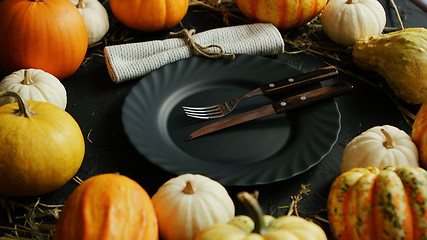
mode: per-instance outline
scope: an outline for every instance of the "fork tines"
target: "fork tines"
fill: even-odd
[[[217,105],[211,105],[213,106],[201,107],[194,107],[182,106],[186,115],[190,117],[193,117],[203,119],[208,119],[215,118],[215,116],[219,116],[222,114],[221,109],[221,107]]]

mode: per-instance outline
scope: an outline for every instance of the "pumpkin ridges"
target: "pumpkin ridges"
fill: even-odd
[[[225,223],[234,217],[234,204],[232,200],[229,196],[225,188],[219,183],[205,176],[197,174],[184,174],[170,179],[162,185],[152,197],[153,204],[157,214],[159,223],[160,236],[164,239],[193,239],[195,234],[204,228],[215,223]],[[184,191],[190,181],[195,191],[192,193]],[[178,227],[181,231],[177,232]]]
[[[67,200],[59,219],[57,225],[53,238],[54,240],[67,239],[83,240],[102,239],[143,240],[158,240],[157,227],[157,219],[149,196],[141,186],[130,178],[121,175],[113,174],[101,174],[90,178],[76,188]]]
[[[349,211],[349,222],[351,226],[356,226],[353,230],[353,235],[357,236],[361,239],[365,238],[368,239],[372,239],[374,227],[374,222],[370,215],[372,211],[372,204],[374,193],[373,188],[377,175],[375,174],[366,174],[361,176],[355,185],[354,190],[350,192]]]
[[[144,31],[156,31],[169,29],[178,24],[187,13],[188,5],[188,1],[184,0],[158,0],[144,1],[134,0],[130,1],[114,0],[110,0],[110,6],[113,13],[117,19],[128,27]]]
[[[365,131],[350,141],[344,149],[342,157],[341,168],[342,172],[349,170],[354,167],[363,167],[374,166],[381,169],[387,166],[418,166],[418,161],[419,159],[416,145],[412,142],[411,137],[405,132],[393,126],[387,125],[382,126],[375,126]],[[393,139],[393,143],[394,147],[388,149],[383,145],[386,140],[385,136],[381,131],[383,128]]]
[[[176,25],[176,21],[172,19],[178,19],[183,18],[186,14],[188,7],[188,1],[182,2],[177,1],[173,4],[170,4],[170,2],[166,2],[166,6],[165,7],[166,11],[165,16],[173,16],[173,18],[165,18],[166,20],[164,26],[168,29],[173,27]],[[185,13],[182,15],[183,11]],[[178,7],[177,4],[180,4]]]
[[[48,73],[38,69],[23,69],[6,76],[0,83],[0,91],[9,90],[17,93],[24,99],[45,102],[49,102],[59,107],[63,110],[65,110],[67,103],[67,95],[65,87],[62,84],[59,79]],[[9,103],[16,101],[11,97],[0,98],[0,106]]]
[[[412,129],[411,138],[418,148],[420,161],[421,165],[425,168],[427,168],[427,153],[425,147],[426,146],[427,146],[427,113],[427,104],[423,104],[419,110],[414,121]]]
[[[374,220],[377,224],[376,239],[388,239],[391,235],[393,239],[412,239],[413,233],[413,223],[408,198],[406,197],[403,185],[399,177],[392,168],[386,168],[379,174],[374,186],[374,189],[376,196],[373,203],[374,207],[374,215],[373,213]]]
[[[334,225],[342,225],[343,222],[334,221],[333,215],[341,216],[347,211],[341,205],[333,205],[341,200],[331,201],[328,200],[328,216],[332,216],[329,221],[333,236],[338,239],[376,239],[423,239],[427,237],[427,212],[425,211],[427,206],[427,190],[426,186],[427,182],[427,172],[419,167],[388,167],[380,171],[372,174],[377,175],[373,187],[370,191],[374,194],[373,200],[370,205],[372,206],[371,213],[369,217],[372,218],[372,224],[365,227],[372,227],[373,233],[364,233],[361,230],[361,235],[343,235],[335,229],[342,230],[341,228]],[[355,168],[340,175],[350,175],[354,172],[356,176],[360,175],[360,169]],[[363,224],[354,219],[350,226],[359,230]],[[363,208],[363,204],[359,206],[355,205],[350,207]],[[348,187],[337,191],[345,192]],[[351,217],[361,217],[363,216],[355,214]],[[360,213],[359,209],[353,209],[354,212]],[[352,197],[359,195],[351,192]],[[357,190],[357,188],[353,188],[352,191]],[[332,187],[330,191],[335,191]],[[422,226],[420,230],[418,226]],[[362,183],[359,180],[358,184]]]
[[[372,174],[377,175],[380,169],[369,167],[367,168],[355,168],[350,171],[344,173],[337,177],[334,181],[331,187],[327,202],[328,210],[328,218],[330,222],[331,231],[336,239],[352,239],[352,231],[353,226],[351,226],[348,220],[349,214],[349,201],[350,197],[349,194],[355,185],[359,180],[362,176]]]
[[[409,198],[414,225],[414,232],[413,239],[422,239],[423,237],[427,237],[427,177],[427,171],[421,168],[416,168],[408,167],[406,168],[400,168],[396,170],[396,172],[402,180],[406,193]]]
[[[257,22],[267,22],[271,23],[280,29],[286,29],[300,26],[306,23],[312,19],[322,10],[326,3],[326,0],[270,0],[266,1],[258,0],[235,0],[236,4],[242,13],[248,18]]]
[[[330,193],[328,197],[328,206],[333,206],[333,209],[329,209],[328,213],[335,213],[328,216],[330,222],[338,222],[343,223],[339,225],[331,224],[332,232],[337,239],[341,237],[345,238],[350,235],[349,231],[351,230],[346,220],[348,214],[348,210],[347,203],[349,198],[347,194],[351,188],[363,174],[362,172],[355,174],[345,173],[341,174],[338,178],[336,178],[331,187]],[[342,209],[342,213],[337,211]]]
[[[270,215],[264,215],[262,208],[254,196],[253,196],[247,192],[241,192],[236,196],[242,203],[251,217],[240,215],[232,219],[226,224],[215,224],[207,227],[196,235],[195,240],[232,240],[236,239],[243,240],[256,240],[291,239],[295,240],[300,239],[309,239],[326,240],[327,237],[323,229],[318,225],[303,218],[295,216],[281,216],[277,218]]]
[[[274,20],[274,18],[269,20],[273,23],[273,25],[279,26],[283,26],[289,23],[289,20],[288,20],[295,12],[295,14],[299,14],[300,10],[298,7],[295,7],[296,11],[292,11],[290,15],[289,12],[290,11],[279,11],[279,9],[288,9],[288,2],[285,0],[280,0],[277,7],[277,11],[278,19],[276,23]],[[299,3],[301,1],[295,1]]]
[[[0,3],[0,35],[8,35],[9,37],[0,39],[0,66],[7,72],[11,72],[25,68],[32,68],[41,69],[50,73],[60,79],[63,79],[69,76],[79,68],[85,56],[87,48],[87,32],[82,18],[78,11],[70,1],[62,0],[46,0],[42,2],[34,2],[27,0],[8,0]]]
[[[337,0],[333,1],[329,1],[325,7],[321,18],[323,27],[328,37],[337,43],[348,47],[353,45],[356,41],[362,37],[367,37],[380,34],[385,25],[386,19],[385,12],[382,6],[378,1],[366,0],[354,1],[354,2],[342,0]],[[370,10],[377,11],[375,15],[366,14],[372,11]],[[379,19],[378,16],[382,16]]]

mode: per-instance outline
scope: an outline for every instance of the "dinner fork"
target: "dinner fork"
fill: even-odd
[[[253,90],[247,93],[237,97],[218,104],[213,105],[209,106],[199,107],[182,106],[185,113],[189,117],[204,119],[209,119],[220,118],[225,116],[229,114],[242,100],[252,97],[260,95],[267,95],[278,92],[309,84],[310,83],[318,82],[332,77],[338,74],[338,72],[336,68],[332,66],[321,68],[312,71],[287,78],[280,80],[264,84]]]

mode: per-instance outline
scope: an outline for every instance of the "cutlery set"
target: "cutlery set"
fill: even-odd
[[[223,119],[207,125],[190,134],[185,140],[189,140],[226,128],[242,123],[270,115],[283,113],[289,110],[318,103],[344,94],[350,92],[353,88],[352,84],[345,82],[339,82],[334,84],[289,97],[240,114]],[[215,105],[202,107],[197,107],[181,106],[188,117],[203,119],[214,119],[223,117],[227,115],[236,108],[239,102],[245,99],[256,96],[263,95],[267,96],[278,92],[282,92],[302,86],[332,78],[338,74],[337,68],[330,66],[291,77],[262,85],[255,89],[243,95]]]

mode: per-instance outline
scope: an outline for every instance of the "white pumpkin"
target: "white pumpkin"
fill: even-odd
[[[220,183],[205,176],[197,174],[184,174],[171,179],[161,186],[153,196],[152,201],[157,214],[159,225],[159,230],[161,238],[165,240],[192,240],[197,233],[208,226],[218,223],[225,223],[234,218],[235,212],[235,206],[227,191]]]
[[[101,40],[109,30],[109,19],[108,14],[106,10],[102,4],[97,0],[70,0],[78,9],[84,20],[88,33],[88,44],[89,46]]]
[[[419,167],[419,156],[417,148],[409,135],[396,127],[388,125],[383,126],[376,126],[365,131],[350,141],[350,143],[344,148],[341,166],[341,171],[344,172],[356,167],[376,167],[380,169],[389,166],[403,167],[404,166],[410,166]]]
[[[331,40],[344,46],[352,46],[355,42],[363,37],[368,37],[380,35],[384,29],[386,22],[386,15],[383,6],[376,0],[330,0],[324,8],[321,18],[322,25],[325,32]]]
[[[25,100],[32,100],[52,103],[63,110],[65,110],[67,103],[67,95],[66,90],[60,80],[51,74],[39,69],[21,69],[5,77],[0,83],[0,91],[9,90],[17,93]],[[0,98],[0,105],[2,105],[16,101],[10,97]]]

